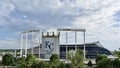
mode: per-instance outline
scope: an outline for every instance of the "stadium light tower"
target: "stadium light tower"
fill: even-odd
[[[23,40],[23,34],[21,32],[21,46],[20,57],[22,57],[22,52]]]
[[[86,58],[85,47],[85,34],[86,30],[85,29],[81,29],[71,28],[61,28],[57,29],[58,32],[62,31],[66,31],[66,56],[67,56],[67,52],[68,46],[67,48],[68,42],[68,35],[67,37],[68,33],[67,32],[70,31],[74,31],[75,33],[75,51],[77,48],[77,32],[83,32],[83,37],[84,41],[83,39],[84,43],[84,60]]]
[[[25,31],[21,32],[21,50],[20,57],[22,57],[23,53],[22,55],[23,50],[22,52],[23,48],[22,50],[23,45],[23,41],[24,37],[23,39],[24,35],[25,35],[25,57],[27,57],[27,52],[28,40],[28,34],[32,32],[32,43],[33,41],[33,32],[40,32],[40,30],[27,30],[29,31]],[[32,54],[33,52],[33,43],[32,45]]]

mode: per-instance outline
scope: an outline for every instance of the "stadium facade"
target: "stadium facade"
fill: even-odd
[[[34,30],[26,31],[21,33],[21,48],[16,51],[15,49],[14,49],[10,51],[14,52],[15,57],[16,55],[16,53],[20,55],[20,57],[27,57],[27,55],[32,54],[34,54],[36,57],[44,59],[49,59],[52,54],[57,54],[59,55],[61,59],[66,59],[66,54],[69,50],[73,50],[76,51],[74,50],[79,49],[83,50],[84,56],[84,58],[97,58],[95,57],[99,54],[111,55],[112,53],[107,49],[103,47],[100,43],[101,42],[85,43],[85,30],[83,29],[58,29],[57,34],[54,34],[54,32],[51,34],[50,35],[48,31],[47,34],[45,34],[42,32],[40,32],[41,42],[40,42],[36,45],[39,45],[34,47],[33,45],[31,48],[27,48],[28,44],[28,33],[39,32],[39,30]],[[74,31],[75,33],[75,44],[68,44],[67,41],[68,37],[67,39],[67,31]],[[76,32],[78,31],[82,31],[83,33],[84,43],[82,44],[77,44],[77,36]],[[66,33],[66,44],[60,44],[60,31],[65,31]],[[1,54],[3,54],[4,50],[1,50]],[[22,47],[25,46],[25,48]],[[23,44],[24,43],[26,44]]]
[[[96,55],[103,54],[108,55],[112,55],[112,53],[107,49],[103,47],[100,43],[101,42],[94,42],[92,43],[86,43],[86,49],[85,47],[86,51],[86,58],[95,58],[98,56]],[[59,48],[60,52],[59,55],[61,59],[65,59],[66,57],[66,52],[67,54],[66,50],[67,48],[67,51],[71,50],[75,50],[75,45],[74,44],[71,44],[67,45],[60,45],[60,50]],[[36,57],[39,57],[39,46],[37,46],[33,48],[33,52]],[[84,46],[83,45],[85,44],[77,44],[77,48],[83,50]],[[43,53],[41,53],[40,56],[43,60],[45,58]],[[28,49],[28,54],[31,54],[31,49]],[[41,49],[43,48],[41,47],[40,47]],[[42,46],[42,45],[41,44],[41,46]],[[42,52],[42,51],[41,50],[41,52]]]
[[[61,59],[65,59],[66,57],[66,53],[70,50],[75,50],[76,48],[79,49],[84,50],[84,44],[66,44],[68,45],[64,44],[65,45],[59,44],[59,36],[61,35],[57,34],[59,35],[55,35],[53,32],[53,35],[49,35],[49,33],[46,34],[48,35],[43,35],[42,33],[42,44],[39,46],[34,47],[33,50],[33,54],[35,54],[38,58],[39,56],[39,52],[40,54],[40,58],[45,59],[49,59],[52,54],[58,54],[59,55]],[[85,51],[86,53],[85,54],[86,58],[96,58],[98,54],[112,55],[111,54],[111,52],[107,49],[103,47],[100,43],[101,42],[94,42],[92,43],[85,43]],[[28,54],[31,54],[32,48],[30,49],[28,49]],[[39,51],[40,49],[40,53]]]

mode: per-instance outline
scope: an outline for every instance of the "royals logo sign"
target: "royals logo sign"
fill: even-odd
[[[54,43],[52,43],[49,41],[45,41],[45,49],[47,54],[50,54],[54,52]]]
[[[53,32],[53,35],[49,35],[49,33],[46,34],[48,35],[42,35],[42,41],[41,54],[42,54],[44,59],[49,59],[52,55],[53,54],[59,54],[59,38],[57,34],[56,36]]]

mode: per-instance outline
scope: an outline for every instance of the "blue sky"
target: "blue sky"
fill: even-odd
[[[64,27],[79,28],[84,28],[87,30],[86,37],[86,42],[91,42],[100,41],[103,46],[110,50],[118,50],[119,47],[120,49],[120,1],[118,0],[51,0],[53,1],[49,0],[0,0],[0,48],[18,48],[20,47],[18,43],[19,43],[19,32],[27,30],[39,28],[40,29],[44,29],[51,28],[51,30],[58,28]]]

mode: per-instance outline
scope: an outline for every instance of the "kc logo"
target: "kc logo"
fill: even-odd
[[[53,52],[54,48],[54,43],[51,43],[48,41],[45,42],[45,47],[47,50],[47,52]],[[48,51],[48,49],[49,49],[49,50]]]

